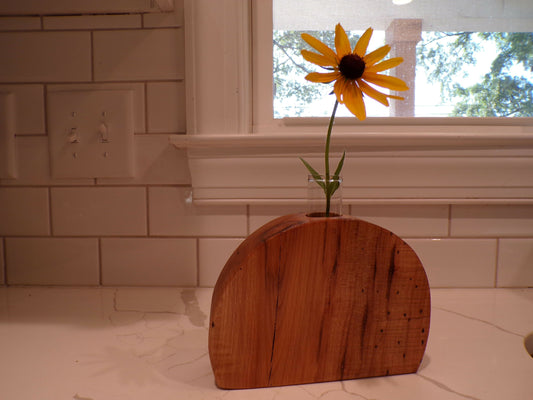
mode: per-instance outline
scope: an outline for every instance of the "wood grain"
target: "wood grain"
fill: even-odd
[[[209,335],[209,352],[217,386],[227,389],[251,388],[320,382],[416,372],[423,357],[429,332],[430,314],[430,291],[424,268],[413,250],[395,234],[378,226],[352,217],[312,218],[302,214],[293,214],[273,220],[249,236],[235,251],[227,262],[216,284],[212,300]]]

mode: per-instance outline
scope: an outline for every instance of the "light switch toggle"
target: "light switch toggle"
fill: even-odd
[[[70,134],[69,132],[68,139],[69,143],[73,144],[76,143],[80,143],[79,135],[78,135],[76,126],[70,129]]]
[[[110,142],[109,135],[109,130],[107,124],[106,124],[103,122],[102,122],[99,127],[98,131],[99,131],[100,138],[100,142],[105,143],[106,143]]]

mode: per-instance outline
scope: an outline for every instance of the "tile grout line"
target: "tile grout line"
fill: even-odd
[[[94,74],[94,31],[92,30],[89,31],[90,35],[90,61],[91,73],[91,77],[90,81],[95,83]]]
[[[98,282],[99,286],[104,286],[103,283],[103,267],[102,246],[102,237],[98,237],[97,240],[98,261]]]
[[[499,263],[500,243],[500,238],[496,238],[495,260],[494,288],[497,288],[498,286],[498,279],[500,263]]]
[[[50,237],[55,237],[54,232],[55,232],[54,228],[53,219],[52,198],[52,189],[51,187],[47,187],[48,210],[48,220],[49,218],[48,225],[49,230],[48,235]]]
[[[149,186],[145,185],[144,187],[145,191],[145,209],[146,217],[145,221],[146,225],[146,237],[151,237],[150,220],[150,205]]]
[[[8,279],[7,260],[7,252],[6,237],[2,237],[2,246],[3,252],[2,256],[3,260],[3,274],[4,272],[3,278],[4,282],[3,283],[4,286],[8,286]]]
[[[447,237],[450,238],[452,237],[451,233],[452,215],[452,206],[450,203],[448,206],[448,216],[447,233]]]

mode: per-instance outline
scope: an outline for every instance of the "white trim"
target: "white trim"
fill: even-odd
[[[222,135],[239,133],[244,134],[251,131],[251,31],[251,0],[184,0],[185,26],[185,42],[187,131],[191,135],[215,132]]]
[[[533,204],[533,152],[530,147],[529,151],[519,150],[496,150],[500,155],[495,155],[493,150],[469,150],[465,156],[459,151],[438,151],[437,155],[419,154],[401,151],[360,153],[349,157],[345,161],[343,186],[345,203],[380,203],[423,204],[478,203]],[[306,171],[294,153],[282,156],[250,156],[245,157],[203,156],[191,157],[189,161],[193,183],[193,196],[196,201],[207,202],[271,203],[286,202],[302,203],[306,197]],[[315,166],[321,165],[322,159],[311,154],[305,158]]]
[[[514,130],[506,133],[486,131],[482,133],[455,130],[454,132],[419,132],[415,133],[405,132],[398,132],[394,133],[382,132],[335,133],[332,139],[334,145],[350,148],[365,149],[370,148],[388,150],[400,148],[407,149],[416,149],[423,148],[435,150],[464,149],[485,149],[489,148],[500,149],[508,148],[515,149],[522,149],[533,148],[533,133],[523,132],[521,128]],[[311,147],[316,150],[321,150],[325,139],[324,132],[300,133],[291,133],[282,134],[222,135],[173,135],[169,137],[170,142],[179,149],[202,149],[209,150],[210,155],[222,154],[225,149],[232,149],[241,154],[244,148],[260,151],[276,149],[281,152],[288,149],[296,150]]]

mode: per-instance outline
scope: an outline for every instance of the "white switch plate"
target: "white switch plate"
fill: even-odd
[[[74,91],[60,91],[48,93],[48,129],[52,176],[56,178],[120,178],[133,177],[134,173],[133,164],[133,125],[133,95],[131,90],[76,90]]]
[[[15,139],[15,110],[14,95],[11,93],[0,93],[0,178],[12,179],[17,177],[16,164]]]

